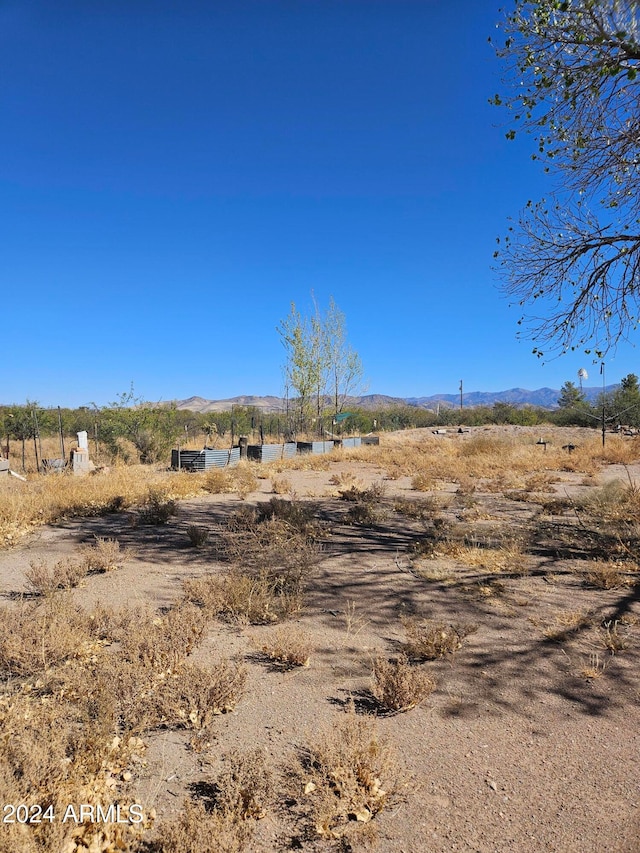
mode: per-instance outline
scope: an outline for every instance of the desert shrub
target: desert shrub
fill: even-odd
[[[417,520],[424,520],[430,518],[433,513],[432,509],[425,501],[405,498],[396,498],[393,505],[394,511],[406,516],[406,517]]]
[[[236,568],[230,570],[212,584],[217,590],[211,590],[210,602],[215,604],[217,614],[229,620],[252,624],[268,624],[286,619],[299,613],[303,605],[303,588],[300,578],[275,574],[271,571],[244,572]]]
[[[257,490],[258,486],[258,480],[249,463],[240,463],[233,471],[234,490],[243,501],[248,495]]]
[[[196,525],[189,525],[187,528],[187,535],[192,546],[198,549],[203,548],[206,544],[209,538],[209,530],[208,528]]]
[[[291,531],[302,535],[311,541],[320,538],[324,528],[317,518],[317,505],[310,502],[304,502],[293,498],[289,500],[278,498],[271,498],[268,502],[260,504],[256,509],[254,518],[247,516],[249,522],[247,529],[251,528],[251,521],[262,522],[268,520],[278,520],[284,523]]]
[[[238,515],[232,518],[228,526],[222,533],[222,543],[227,559],[243,572],[262,582],[268,581],[284,594],[291,593],[300,594],[306,578],[320,557],[320,550],[314,535],[302,532],[291,523],[291,512],[296,514],[296,524],[306,525],[304,512],[295,505],[291,507],[292,502],[273,499],[264,510],[244,513],[240,524]],[[279,507],[278,512],[287,512],[289,520],[284,520],[273,514],[274,507]]]
[[[418,471],[412,476],[411,487],[417,491],[429,491],[435,488],[436,484],[435,478],[425,471]]]
[[[64,596],[49,597],[41,603],[23,603],[15,608],[7,608],[0,623],[0,672],[5,676],[14,675],[25,676],[44,671],[51,666],[71,658],[80,652],[89,639],[86,617]]]
[[[350,487],[359,487],[359,484],[355,475],[352,472],[348,471],[333,474],[328,481],[331,485],[349,488]]]
[[[373,504],[381,500],[384,496],[386,490],[384,482],[379,482],[365,489],[358,488],[357,486],[353,485],[339,491],[340,499],[348,502],[367,503]]]
[[[184,597],[185,601],[189,602],[202,608],[210,615],[214,616],[221,612],[221,603],[223,600],[223,590],[222,575],[213,574],[202,577],[186,579],[183,583]]]
[[[140,523],[150,525],[163,525],[168,522],[170,518],[176,514],[176,504],[175,500],[168,498],[163,490],[155,488],[151,488],[146,499],[145,503],[139,512],[139,519]]]
[[[310,837],[319,835],[334,839],[346,838],[374,818],[391,800],[395,790],[395,765],[389,747],[378,736],[375,723],[349,714],[335,725],[333,729],[307,746],[300,749],[287,770],[287,783],[294,813],[303,823]]]
[[[242,695],[246,680],[246,670],[223,659],[206,668],[192,663],[183,661],[167,671],[141,674],[140,684],[134,682],[135,668],[123,674],[125,678],[119,678],[120,697],[127,711],[126,719],[134,729],[142,731],[160,726],[167,727],[189,728],[198,731],[208,729],[215,717],[233,710]]]
[[[345,522],[349,524],[373,525],[381,521],[385,514],[384,508],[380,502],[385,492],[384,483],[377,483],[366,489],[360,489],[355,486],[351,486],[340,491],[340,498],[351,504],[344,518]]]
[[[223,756],[223,766],[213,786],[212,807],[215,812],[225,817],[239,821],[248,818],[260,819],[266,815],[266,807],[271,796],[272,774],[267,766],[265,752],[260,747],[246,752],[232,751]]]
[[[397,660],[389,661],[379,656],[374,662],[373,669],[373,694],[382,708],[388,711],[397,712],[405,712],[418,705],[429,696],[435,687],[435,683],[422,668],[411,665],[405,655],[401,655]]]
[[[290,668],[309,665],[312,645],[309,635],[296,629],[281,629],[276,631],[274,635],[263,642],[260,647],[263,654],[270,660],[280,664],[284,668]]]
[[[87,569],[84,562],[77,562],[68,557],[58,561],[50,568],[44,560],[32,561],[29,568],[25,572],[26,586],[30,593],[37,595],[46,595],[58,590],[75,588],[87,574]]]
[[[122,773],[143,747],[137,739],[119,737],[116,733],[113,715],[109,710],[109,697],[97,698],[94,684],[85,678],[73,686],[74,696],[61,689],[49,693],[33,688],[5,695],[0,703],[0,726],[4,735],[0,740],[0,796],[4,802],[40,803],[43,807],[52,806],[57,816],[62,816],[68,803],[100,802],[105,809],[122,798]],[[100,850],[109,851],[133,849],[141,832],[148,827],[148,821],[139,827],[112,822],[75,824],[74,820],[64,823],[60,818],[50,822],[45,819],[41,823],[19,827],[4,825],[0,849],[32,853],[59,850]]]
[[[604,622],[600,632],[601,641],[606,649],[613,655],[623,650],[627,647],[626,637],[620,633],[620,624],[618,620],[610,620]]]
[[[109,538],[95,537],[95,544],[85,546],[82,550],[82,556],[87,573],[104,573],[120,568],[129,555],[125,549],[122,549],[118,540],[114,538]]]
[[[151,853],[226,853],[243,853],[251,837],[252,829],[251,824],[245,821],[239,822],[229,817],[224,817],[215,811],[207,811],[202,803],[193,803],[188,801],[178,817],[162,825],[159,839],[146,848]]]
[[[271,479],[272,489],[273,493],[279,495],[286,494],[290,493],[292,488],[290,480],[285,477],[281,477],[273,476]]]
[[[202,482],[203,488],[208,492],[214,494],[224,493],[233,491],[231,468],[210,468],[204,475]]]
[[[588,568],[582,572],[585,583],[592,587],[606,590],[624,587],[633,585],[635,578],[628,570],[632,567],[628,564],[610,560],[604,561],[594,561],[590,562]],[[633,567],[637,572],[637,566],[633,563]]]
[[[174,666],[190,654],[203,638],[207,622],[207,613],[189,602],[169,609],[164,615],[155,615],[134,610],[129,611],[124,617],[119,631],[122,655],[126,660],[161,669]]]
[[[405,618],[403,622],[407,638],[404,645],[405,651],[410,658],[422,660],[431,660],[454,654],[461,648],[464,638],[475,629],[471,626],[449,625],[444,623],[427,621],[419,622],[411,618]]]

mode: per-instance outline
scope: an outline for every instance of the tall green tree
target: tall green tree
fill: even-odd
[[[308,427],[311,420],[322,415],[329,399],[332,413],[337,413],[342,410],[348,397],[358,392],[362,388],[363,372],[362,364],[358,355],[348,342],[345,316],[331,296],[327,311],[323,314],[315,300],[313,315],[302,316],[293,302],[288,317],[280,323],[277,329],[286,352],[286,359],[283,369],[285,385],[295,396],[298,424],[303,427]]]
[[[299,428],[305,428],[313,416],[314,410],[314,401],[319,398],[322,381],[321,343],[317,317],[303,317],[292,301],[289,315],[278,325],[277,330],[286,353],[286,359],[283,367],[284,381],[288,396],[290,391],[294,395]]]
[[[621,380],[620,387],[616,390],[613,400],[613,409],[617,420],[621,423],[633,426],[640,426],[640,388],[637,374],[630,373]]]
[[[558,406],[562,409],[572,409],[585,404],[586,400],[584,393],[571,381],[566,381],[560,389],[560,396],[558,399]]]
[[[496,48],[505,68],[505,91],[491,99],[511,111],[508,139],[522,129],[534,137],[534,158],[543,161],[545,170],[555,179],[550,195],[537,202],[529,201],[496,252],[507,291],[524,310],[519,321],[535,343],[534,354],[581,349],[601,355],[637,326],[640,309],[640,219],[637,203],[640,192],[640,5],[634,0],[518,0],[502,22],[503,37]]]
[[[358,354],[350,345],[347,338],[346,317],[336,304],[332,296],[330,298],[328,310],[321,322],[321,327],[323,346],[323,357],[326,367],[327,389],[331,397],[334,413],[337,414],[342,411],[348,397],[361,391],[363,383],[363,369],[361,360]]]

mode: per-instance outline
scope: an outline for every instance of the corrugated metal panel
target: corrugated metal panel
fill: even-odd
[[[364,445],[379,445],[379,436],[363,436],[361,439],[361,443]]]
[[[233,466],[239,462],[240,458],[240,451],[239,447],[235,447],[229,450],[222,450],[204,449],[200,451],[194,451],[180,450],[180,467],[191,470],[207,470],[212,467],[225,467],[229,465]],[[178,454],[178,450],[172,450],[171,468],[179,468]]]
[[[342,447],[347,448],[357,447],[361,446],[362,442],[361,437],[352,437],[350,438],[343,438],[341,441]]]
[[[280,460],[284,458],[291,458],[295,456],[296,452],[296,443],[286,443],[284,444],[275,444],[253,445],[248,446],[247,451],[248,458],[261,462],[270,462]]]
[[[334,442],[331,440],[327,441],[316,441],[312,442],[311,452],[315,454],[322,454],[327,453],[332,451],[334,447]]]
[[[308,453],[321,454],[331,452],[334,446],[334,441],[326,440],[328,441],[297,442],[297,450],[301,453]]]

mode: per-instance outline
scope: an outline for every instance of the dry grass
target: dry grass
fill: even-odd
[[[596,652],[592,652],[589,657],[589,662],[584,665],[579,671],[579,675],[589,681],[602,677],[606,669],[608,663],[606,659],[601,659],[599,654]]]
[[[203,548],[208,543],[210,532],[208,528],[196,525],[189,525],[187,528],[187,535],[192,546],[197,549]]]
[[[321,737],[300,749],[287,772],[289,793],[294,803],[292,809],[305,827],[307,837],[322,836],[332,839],[345,839],[372,820],[391,801],[396,787],[396,767],[388,745],[379,738],[374,722],[349,714]]]
[[[437,487],[439,482],[459,482],[460,478],[468,477],[492,480],[504,477],[515,484],[509,488],[525,486],[525,480],[547,472],[562,470],[593,474],[604,464],[611,462],[630,462],[640,457],[637,440],[628,441],[615,437],[609,438],[604,452],[597,438],[589,439],[570,455],[559,446],[549,445],[545,454],[536,444],[537,436],[530,434],[525,438],[514,436],[498,437],[477,432],[468,436],[435,437],[426,433],[418,438],[407,438],[399,434],[395,436],[382,436],[380,447],[370,446],[355,449],[350,452],[350,458],[381,465],[392,480],[405,475],[413,478],[413,488],[420,490],[430,490]]]
[[[243,853],[251,837],[251,825],[246,822],[237,822],[230,818],[223,817],[219,813],[207,811],[202,803],[187,802],[182,811],[173,821],[163,824],[161,837],[147,848],[148,853],[204,853]]]
[[[429,572],[429,568],[424,566],[424,559],[430,560],[442,558],[453,560],[465,568],[481,569],[488,573],[506,573],[518,575],[526,574],[528,570],[528,558],[521,540],[516,537],[503,537],[503,541],[496,546],[489,536],[480,537],[468,536],[466,541],[458,541],[441,535],[433,539],[420,540],[416,545],[415,569],[421,574]]]
[[[600,639],[605,648],[613,655],[614,655],[627,648],[627,637],[621,633],[619,620],[611,620],[605,622],[600,630]]]
[[[75,607],[70,599],[63,595],[48,598],[40,603],[22,603],[3,612],[3,617],[0,621],[0,673],[4,676],[27,676],[46,671],[49,667],[84,653],[89,653],[91,640],[85,615]]]
[[[563,642],[569,639],[593,624],[593,613],[582,610],[561,610],[556,614],[553,623],[542,623],[543,631],[543,635],[549,640],[553,642]],[[539,620],[529,617],[534,624],[541,624]]]
[[[114,466],[108,472],[91,476],[78,477],[70,474],[56,475],[30,475],[27,484],[5,477],[0,484],[0,544],[8,545],[16,543],[24,534],[43,524],[53,523],[72,517],[92,517],[146,503],[150,489],[160,490],[167,500],[180,498],[196,494],[201,490],[198,478],[184,473],[180,474],[157,470],[151,466],[133,465],[129,466]]]
[[[136,609],[126,610],[116,635],[119,640],[122,657],[126,660],[161,670],[174,667],[186,657],[202,642],[207,624],[207,615],[204,610],[186,601],[182,605],[171,608],[163,616]]]
[[[25,570],[25,584],[29,593],[36,595],[47,595],[57,590],[71,589],[77,586],[87,573],[85,564],[67,557],[58,561],[50,568],[46,562],[39,560],[31,562],[29,569]]]
[[[277,575],[270,571],[247,572],[235,567],[220,575],[185,581],[185,595],[188,600],[204,608],[211,614],[239,624],[269,624],[285,620],[299,614],[304,604],[303,589],[301,579]]]
[[[271,479],[272,491],[275,494],[279,495],[290,494],[292,491],[292,487],[291,482],[288,478],[284,477],[273,476]]]
[[[259,645],[260,650],[265,657],[285,669],[290,669],[296,667],[309,667],[312,648],[311,638],[307,633],[295,628],[289,629],[279,629],[271,636]]]
[[[121,548],[119,541],[115,538],[108,538],[96,536],[93,544],[85,546],[82,550],[82,558],[88,574],[95,573],[104,573],[113,571],[121,567],[130,556],[130,552],[126,549]]]
[[[594,560],[588,563],[588,568],[579,572],[588,586],[598,589],[607,590],[633,586],[639,579],[637,564],[612,560]]]
[[[407,638],[404,644],[404,649],[410,658],[418,660],[432,660],[456,653],[462,646],[465,637],[475,630],[475,626],[464,625],[449,625],[440,622],[424,621],[420,622],[412,618],[404,618],[402,622],[405,629]]]
[[[379,704],[384,710],[395,712],[405,712],[417,706],[431,694],[435,687],[435,681],[420,667],[411,665],[406,656],[402,655],[398,659],[389,661],[384,658],[379,657],[374,661],[372,678],[373,682],[373,693]]]

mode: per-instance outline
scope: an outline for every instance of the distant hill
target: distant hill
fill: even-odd
[[[533,391],[517,388],[496,392],[468,392],[463,394],[463,403],[464,407],[492,406],[496,403],[506,403],[517,407],[526,406],[533,406],[549,409],[557,408],[557,403],[561,390],[544,387]],[[253,407],[265,413],[283,412],[286,408],[285,397],[242,395],[236,397],[219,400],[209,400],[199,396],[195,396],[176,402],[177,408],[203,413],[231,411],[233,406]],[[439,394],[428,396],[403,398],[377,394],[348,398],[345,408],[352,407],[368,409],[379,409],[387,407],[408,405],[428,409],[435,409],[439,407],[458,407],[460,402],[460,394]],[[592,403],[601,395],[602,388],[583,388],[585,396]],[[610,385],[605,388],[607,393],[614,392],[619,385]]]
[[[286,410],[287,399],[273,396],[260,396],[243,395],[220,400],[207,400],[196,395],[185,400],[176,401],[177,408],[194,411],[202,413],[230,411],[233,406],[240,406],[253,407],[265,413],[282,412]],[[372,394],[348,399],[347,406],[369,409],[377,409],[389,406],[408,405],[403,398]],[[326,405],[331,405],[327,397],[325,401]]]
[[[524,406],[533,406],[548,409],[557,408],[560,390],[545,387],[532,391],[520,388],[515,388],[498,392],[475,392],[463,393],[463,406],[469,407],[482,406],[492,406],[496,403],[506,403],[517,407]],[[407,404],[429,409],[433,409],[439,405],[449,407],[459,407],[460,399],[460,394],[437,394],[426,397],[420,397],[406,398]],[[583,388],[584,395],[590,402],[594,402],[602,392],[602,388]],[[613,392],[618,386],[610,385],[605,388],[607,393]]]

